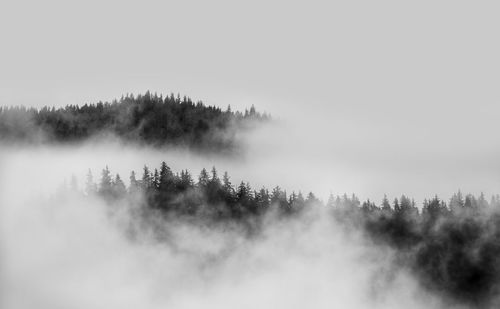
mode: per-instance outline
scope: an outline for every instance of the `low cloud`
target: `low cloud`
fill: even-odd
[[[83,162],[92,164],[98,154],[83,151],[46,149],[40,153],[19,150],[3,153],[0,202],[1,208],[2,281],[3,301],[6,308],[197,308],[201,307],[216,308],[332,308],[443,308],[437,298],[423,291],[409,273],[393,266],[394,253],[389,249],[377,247],[358,233],[347,232],[321,208],[291,221],[280,221],[270,216],[259,235],[249,238],[237,228],[224,225],[211,227],[175,220],[155,221],[162,231],[162,238],[158,236],[153,224],[144,225],[128,203],[119,204],[109,208],[104,201],[76,194],[62,195],[55,194],[63,176],[81,170]],[[128,163],[125,154],[115,161],[115,166]],[[130,237],[131,226],[135,232],[134,237]]]

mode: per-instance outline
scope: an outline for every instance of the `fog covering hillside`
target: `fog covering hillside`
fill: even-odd
[[[23,106],[5,107],[0,107],[0,140],[13,143],[59,143],[64,144],[81,142],[94,138],[98,138],[109,135],[117,137],[124,142],[155,146],[175,145],[201,150],[212,150],[216,151],[233,150],[239,145],[235,135],[236,131],[241,130],[250,125],[252,121],[264,121],[268,119],[268,115],[257,112],[253,106],[243,113],[231,110],[230,106],[225,110],[215,106],[206,106],[201,101],[193,102],[189,97],[171,94],[167,96],[152,94],[148,91],[144,94],[128,94],[119,100],[80,105],[69,105],[59,108],[46,106],[41,108],[28,108]]]
[[[61,181],[69,172],[79,170],[81,164],[103,156],[94,144],[83,148],[47,148],[35,155],[32,149],[0,150],[0,231],[1,257],[0,288],[2,308],[201,308],[332,308],[401,308],[443,308],[441,299],[421,288],[407,267],[394,268],[395,252],[388,246],[376,246],[363,235],[360,229],[347,230],[337,223],[324,207],[312,207],[300,214],[284,216],[272,210],[255,217],[245,215],[238,219],[210,219],[210,206],[196,188],[182,197],[201,198],[203,211],[185,215],[153,209],[141,191],[131,194],[129,190],[121,199],[109,198],[101,185],[102,176],[98,172],[88,188],[97,190],[96,194],[86,191],[85,177],[68,178],[65,186]],[[130,164],[131,148],[118,148],[122,151],[115,157],[113,166]],[[113,189],[120,182],[112,175]],[[162,155],[175,156],[163,150]]]
[[[457,192],[449,199],[434,196],[420,204],[405,195],[390,200],[385,196],[378,202],[362,201],[354,194],[332,195],[324,202],[311,193],[288,191],[277,186],[271,188],[254,188],[246,181],[234,183],[230,175],[214,168],[193,174],[187,170],[172,170],[165,162],[122,177],[106,167],[98,172],[89,170],[81,177],[68,177],[65,159],[68,149],[61,152],[51,150],[33,161],[35,166],[24,165],[30,152],[9,152],[2,151],[0,242],[2,246],[2,289],[7,308],[51,308],[55,306],[130,308],[141,306],[145,308],[196,308],[203,305],[220,308],[239,306],[246,308],[299,308],[310,305],[311,298],[315,299],[314,309],[340,306],[347,308],[494,308],[498,305],[500,222],[500,197],[496,195],[490,198]],[[47,191],[47,181],[52,189]]]
[[[500,196],[457,192],[450,197],[430,194],[428,198],[415,200],[409,195],[371,196],[334,191],[327,197],[313,189],[331,186],[313,172],[337,164],[304,155],[301,145],[308,145],[309,150],[321,151],[319,139],[302,139],[305,133],[314,136],[314,130],[305,131],[307,124],[299,127],[300,135],[281,123],[251,109],[243,114],[178,99],[147,94],[139,97],[126,96],[120,102],[49,110],[9,108],[3,110],[3,128],[9,127],[10,137],[0,142],[0,306],[7,308],[236,308],[497,308],[499,304],[500,262]],[[196,135],[196,120],[209,124],[206,134]],[[130,117],[139,111],[144,111],[134,123]],[[35,126],[34,115],[46,120]],[[168,119],[183,119],[188,114],[190,120],[169,122]],[[335,174],[337,184],[347,181]],[[171,133],[182,127],[186,129],[182,134]],[[87,107],[91,112],[91,118],[85,117]],[[166,125],[161,135],[156,130]]]
[[[0,13],[0,309],[262,309],[500,309],[500,139],[498,133],[500,114],[500,80],[499,1],[396,1],[392,0],[328,1],[255,0],[251,1],[125,1],[1,0]]]
[[[151,170],[145,165],[140,178],[133,170],[130,175],[128,189],[118,173],[113,176],[108,168],[103,169],[98,181],[94,182],[91,170],[87,175],[83,191],[78,191],[75,180],[71,182],[63,193],[79,194],[88,198],[98,196],[108,202],[110,207],[131,201],[146,224],[158,224],[158,218],[164,218],[157,228],[158,236],[162,238],[163,225],[173,221],[195,221],[204,225],[215,226],[234,225],[250,239],[257,238],[265,227],[270,213],[281,224],[286,225],[289,220],[305,217],[311,212],[317,212],[316,208],[324,209],[321,215],[329,217],[346,230],[360,232],[367,237],[377,246],[388,246],[396,250],[395,259],[390,266],[395,272],[399,268],[406,268],[416,276],[424,289],[441,296],[453,305],[462,304],[480,307],[488,307],[496,304],[500,279],[500,195],[495,195],[488,201],[483,193],[478,197],[471,194],[464,195],[459,191],[446,201],[436,196],[425,200],[419,208],[414,200],[404,195],[391,201],[385,195],[380,204],[369,200],[361,202],[356,195],[330,196],[327,202],[323,203],[311,192],[305,196],[300,192],[287,192],[278,186],[270,190],[266,188],[253,189],[247,181],[233,186],[227,171],[221,177],[214,166],[210,172],[203,168],[196,178],[187,169],[176,173],[163,161],[159,167]]]

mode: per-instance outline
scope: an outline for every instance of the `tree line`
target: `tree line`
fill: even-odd
[[[237,127],[242,127],[251,120],[264,121],[269,119],[269,115],[257,112],[254,106],[244,112],[232,111],[230,106],[225,110],[215,106],[208,106],[200,101],[194,102],[189,97],[171,94],[166,96],[148,93],[136,95],[129,94],[111,102],[100,102],[81,106],[77,105],[69,105],[59,108],[45,106],[41,108],[28,108],[23,106],[7,107],[0,107],[0,139],[10,141],[39,142],[55,142],[62,143],[79,142],[99,135],[112,134],[128,142],[143,143],[156,146],[170,144],[199,148],[229,148],[235,143],[234,138],[230,133]]]
[[[186,169],[175,174],[166,163],[162,162],[159,168],[151,169],[145,165],[140,176],[131,171],[127,187],[119,174],[113,176],[108,168],[103,169],[99,180],[95,181],[90,169],[87,177],[84,190],[87,196],[97,195],[112,203],[140,196],[144,209],[163,215],[178,218],[183,216],[210,220],[214,222],[226,221],[247,223],[256,222],[272,211],[279,218],[293,218],[313,207],[325,207],[341,226],[361,231],[377,244],[391,247],[397,251],[397,265],[409,267],[417,276],[424,287],[443,294],[451,301],[460,301],[476,307],[488,306],[500,290],[500,196],[495,194],[488,201],[483,193],[478,196],[457,192],[447,202],[437,196],[424,200],[420,208],[414,200],[404,195],[391,201],[385,196],[379,204],[368,199],[362,202],[355,194],[331,195],[325,204],[311,192],[305,196],[300,192],[288,193],[278,186],[270,190],[266,188],[253,189],[248,182],[241,182],[237,185],[233,185],[227,171],[220,176],[215,167],[208,171],[203,168],[196,178]]]
[[[133,196],[141,195],[149,208],[159,210],[165,213],[174,213],[178,215],[200,215],[214,219],[244,219],[245,217],[262,215],[271,209],[271,206],[276,205],[279,212],[283,214],[289,214],[298,212],[307,206],[320,202],[312,192],[305,197],[300,192],[289,194],[278,186],[270,190],[264,187],[258,190],[253,189],[248,182],[242,182],[237,185],[233,185],[227,171],[220,176],[215,167],[208,171],[204,168],[195,179],[187,169],[175,174],[166,163],[162,162],[159,168],[152,170],[148,166],[144,166],[142,174],[138,176],[133,170],[130,174],[127,187],[119,174],[113,176],[107,167],[102,170],[99,181],[95,182],[92,172],[88,171],[84,190],[86,195],[98,195],[110,202],[123,200]]]

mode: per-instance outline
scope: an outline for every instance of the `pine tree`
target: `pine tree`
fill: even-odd
[[[386,211],[384,212],[388,212],[392,211],[392,209],[390,205],[389,201],[387,197],[388,196],[384,194],[384,197],[382,201],[382,210]]]
[[[238,187],[236,195],[239,203],[244,204],[247,202],[248,198],[248,193],[246,184],[242,181]]]
[[[136,175],[134,171],[132,171],[130,176],[129,179],[130,180],[129,191],[130,194],[136,194],[139,190],[139,183],[136,178]]]
[[[397,198],[395,198],[393,202],[394,208],[394,210],[396,213],[400,213],[401,211],[401,209]]]
[[[316,197],[312,192],[309,192],[308,196],[307,194],[306,203],[308,205],[314,205],[318,203],[319,203],[319,201]]]
[[[198,180],[198,186],[202,188],[206,188],[209,182],[209,177],[207,172],[205,168],[203,168],[200,173]]]
[[[173,189],[174,182],[173,181],[173,174],[170,168],[166,163],[167,162],[162,162],[161,164],[159,178],[159,188],[161,192],[163,192],[167,193]]]
[[[126,193],[127,192],[126,187],[119,174],[116,174],[115,179],[112,185],[113,187],[112,189],[113,193],[113,197],[119,199],[124,197]]]
[[[152,187],[154,190],[158,190],[159,189],[160,181],[160,177],[157,169],[155,167],[152,179]]]
[[[225,172],[223,176],[223,185],[222,183],[223,190],[226,195],[232,195],[234,190],[231,183],[230,178],[227,172]]]
[[[331,193],[330,193],[327,203],[327,207],[332,208],[335,206],[335,198],[333,194]]]
[[[89,169],[86,177],[85,190],[85,194],[89,196],[93,195],[97,193],[97,185],[95,184],[91,170]]]
[[[180,191],[184,191],[188,189],[193,187],[193,180],[191,175],[186,169],[185,171],[181,171],[181,174],[180,179],[178,185],[178,190]]]
[[[99,194],[105,197],[110,197],[112,193],[112,180],[110,172],[108,166],[107,166],[102,170],[102,174],[99,189]]]
[[[220,185],[220,181],[217,174],[217,171],[215,167],[216,166],[212,167],[211,174],[212,174],[211,177],[210,182],[216,184],[216,185]]]
[[[145,192],[149,190],[152,186],[152,179],[151,174],[149,168],[145,165],[143,169],[143,174],[141,183],[142,187],[142,188]]]

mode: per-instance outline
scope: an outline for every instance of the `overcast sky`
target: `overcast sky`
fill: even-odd
[[[304,1],[300,5],[287,1],[124,1],[5,1],[0,2],[0,105],[64,105],[109,100],[128,92],[180,92],[207,103],[240,108],[252,104],[286,121],[299,141],[316,150],[299,152],[302,157],[323,163],[310,169],[322,169],[324,175],[334,175],[338,169],[328,166],[343,166],[339,178],[349,174],[358,180],[357,184],[344,188],[371,194],[408,192],[418,196],[448,193],[459,188],[469,191],[484,190],[489,193],[500,191],[500,142],[497,134],[500,115],[499,4],[494,1]]]

